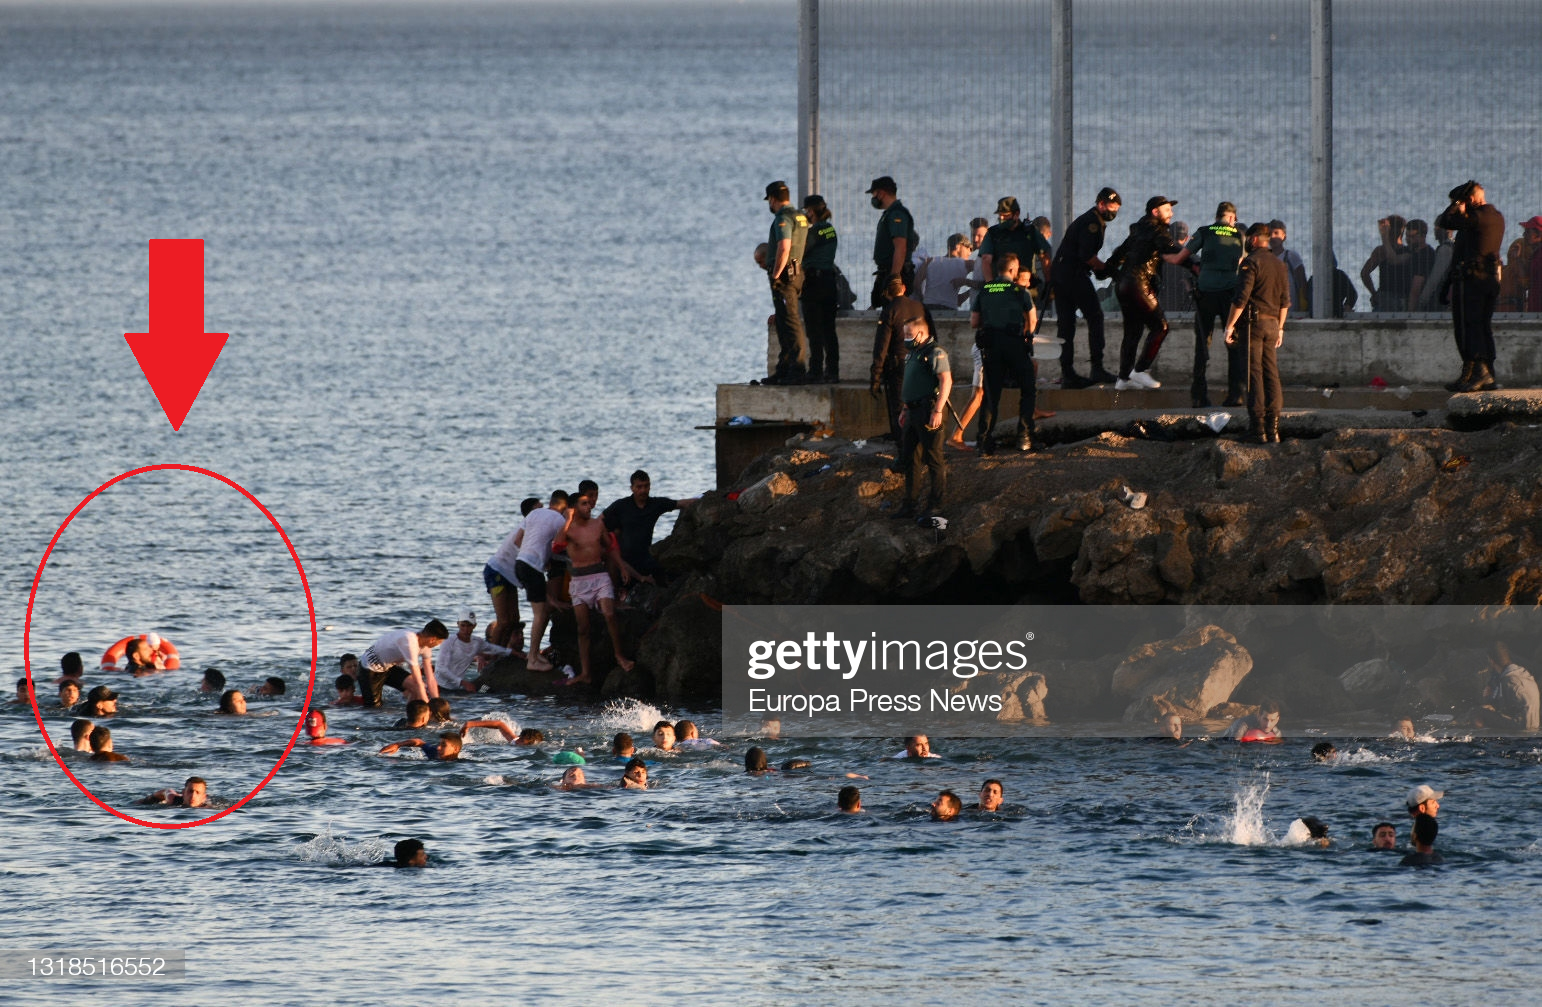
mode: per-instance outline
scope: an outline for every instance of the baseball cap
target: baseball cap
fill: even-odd
[[[803,199],[802,206],[805,209],[825,210],[826,206],[826,202],[822,195],[816,194],[810,194]]]
[[[1146,212],[1149,213],[1155,209],[1163,205],[1177,205],[1177,201],[1168,198],[1164,196],[1154,196],[1147,200],[1145,207]]]
[[[1099,192],[1097,196],[1097,201],[1102,202],[1115,202],[1122,203],[1122,200],[1118,192],[1113,187],[1103,187]]]
[[[1020,214],[1020,206],[1017,200],[1013,197],[1007,196],[999,199],[995,210],[996,214]]]
[[[892,193],[897,193],[897,187],[893,178],[889,176],[881,176],[873,179],[871,185],[866,191],[869,194],[879,191],[886,191]]]
[[[1216,211],[1216,217],[1226,213],[1237,213],[1237,208],[1231,201],[1223,201],[1218,204]]]
[[[1521,226],[1525,229],[1542,231],[1542,215],[1538,215],[1523,222]]]
[[[99,685],[91,690],[87,698],[87,702],[108,701],[115,700],[119,697],[117,693],[105,685]]]
[[[1428,800],[1433,799],[1438,800],[1443,799],[1445,792],[1435,790],[1427,785],[1418,785],[1408,792],[1405,803],[1410,808],[1414,808]]]
[[[469,622],[475,625],[476,621],[474,610],[469,609],[460,611],[457,617],[457,623],[462,622]]]
[[[777,180],[766,185],[764,199],[768,201],[772,199],[789,199],[789,190],[785,181]]]
[[[1268,224],[1261,222],[1256,222],[1249,226],[1246,232],[1247,238],[1262,237],[1269,237],[1271,228]]]

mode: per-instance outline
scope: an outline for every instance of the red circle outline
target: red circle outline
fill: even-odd
[[[66,776],[95,804],[121,819],[142,826],[167,830],[189,828],[220,819],[245,805],[272,780],[296,744],[308,713],[314,689],[318,656],[318,641],[315,606],[303,566],[293,545],[274,515],[248,490],[233,480],[217,472],[196,466],[176,463],[163,463],[140,467],[121,474],[100,485],[73,509],[56,531],[42,557],[33,580],[27,608],[24,632],[24,661],[36,720],[49,751]],[[155,471],[186,471],[212,478],[238,491],[266,517],[281,537],[296,567],[306,599],[310,623],[311,645],[310,679],[299,719],[288,744],[273,768],[251,792],[224,810],[196,821],[175,823],[146,821],[121,812],[96,797],[71,771],[62,759],[47,732],[37,700],[30,659],[30,630],[38,587],[48,560],[59,539],[77,515],[95,498],[114,485],[137,475]]]

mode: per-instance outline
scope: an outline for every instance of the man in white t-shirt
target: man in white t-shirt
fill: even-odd
[[[473,663],[482,664],[480,659],[500,657],[512,653],[509,649],[473,635],[476,624],[475,611],[467,610],[460,614],[456,632],[440,648],[439,658],[435,666],[435,675],[442,688],[470,692],[478,692],[479,682],[465,678]]]
[[[516,563],[520,549],[516,540],[521,529],[517,528],[506,536],[484,566],[484,585],[490,596],[494,609],[494,623],[489,629],[488,637],[492,643],[509,648],[517,654],[523,642],[522,634],[523,624],[519,617]],[[541,508],[539,498],[531,497],[521,503],[522,518],[527,518],[531,512]]]
[[[514,536],[513,543],[519,549],[514,566],[515,579],[524,590],[533,615],[532,631],[527,651],[527,668],[534,671],[553,671],[553,665],[540,656],[542,641],[549,617],[546,572],[550,564],[553,544],[566,530],[571,518],[566,491],[557,490],[551,496],[552,507],[531,510]]]
[[[974,262],[969,258],[970,245],[966,236],[960,233],[949,236],[947,255],[942,258],[927,257],[920,265],[917,275],[917,285],[922,303],[930,307],[957,311],[961,303],[960,287],[965,287]]]
[[[415,633],[409,630],[392,631],[381,636],[360,655],[359,661],[365,684],[363,706],[380,707],[382,685],[398,689],[408,699],[426,700],[439,697],[431,654],[432,650],[447,639],[449,634],[442,622],[434,618],[428,622],[422,631]]]

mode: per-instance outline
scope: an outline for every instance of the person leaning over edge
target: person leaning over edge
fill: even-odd
[[[771,290],[779,352],[775,372],[763,380],[762,384],[801,384],[808,380],[809,349],[801,312],[800,299],[804,280],[800,263],[804,250],[808,229],[808,219],[803,212],[791,205],[789,191],[785,182],[778,180],[767,184],[764,198],[774,218],[770,228],[765,259]]]
[[[1028,289],[1015,284],[1020,264],[1015,253],[1008,252],[997,257],[993,263],[996,277],[982,287],[973,304],[970,319],[982,357],[985,393],[977,441],[979,454],[988,455],[995,450],[993,430],[998,418],[999,401],[1007,372],[1016,376],[1020,391],[1019,420],[1017,430],[1017,446],[1020,451],[1038,451],[1033,414],[1036,398],[1036,386],[1027,341],[1036,321],[1036,310]]]
[[[1104,368],[1104,314],[1091,280],[1093,274],[1101,279],[1107,275],[1104,263],[1098,256],[1104,241],[1106,225],[1114,220],[1120,209],[1121,197],[1112,187],[1104,187],[1099,193],[1094,207],[1075,219],[1066,230],[1051,266],[1051,281],[1058,318],[1058,335],[1062,342],[1061,353],[1062,389],[1077,389],[1114,382],[1116,378]],[[1088,378],[1078,375],[1074,369],[1075,316],[1078,309],[1087,323],[1090,370]]]
[[[1456,232],[1452,263],[1448,278],[1455,338],[1463,364],[1462,373],[1458,380],[1446,386],[1449,391],[1465,392],[1493,390],[1499,388],[1493,369],[1495,350],[1491,322],[1498,298],[1500,279],[1499,253],[1503,242],[1505,223],[1503,215],[1487,202],[1484,188],[1475,181],[1470,180],[1450,191],[1451,204],[1436,218],[1435,225]]]
[[[919,242],[912,215],[897,198],[897,187],[893,177],[881,176],[873,180],[868,190],[873,208],[881,211],[876,234],[873,256],[875,267],[874,281],[869,308],[880,309],[884,303],[890,282],[895,276],[903,279],[906,289],[915,290],[914,269],[911,257]]]
[[[1278,369],[1277,351],[1283,340],[1283,329],[1290,310],[1290,279],[1287,267],[1269,249],[1269,225],[1257,222],[1246,231],[1251,252],[1239,269],[1239,281],[1226,322],[1225,336],[1228,346],[1237,344],[1236,322],[1246,313],[1246,323],[1243,333],[1248,361],[1248,410],[1251,424],[1249,439],[1255,443],[1280,443],[1279,419],[1283,404],[1283,392]]]
[[[808,378],[809,382],[839,383],[839,348],[836,325],[836,316],[839,306],[836,259],[838,239],[831,212],[822,196],[815,194],[803,198],[803,210],[810,224],[802,259],[803,284],[800,304],[808,347]]]
[[[945,351],[936,343],[928,320],[916,319],[907,324],[905,334],[912,347],[905,361],[902,388],[904,407],[901,415],[902,433],[899,454],[905,458],[905,503],[895,516],[901,518],[916,516],[921,464],[925,463],[932,476],[928,502],[918,517],[922,521],[928,520],[944,503],[947,478],[943,446],[943,418],[952,388],[951,364]]]

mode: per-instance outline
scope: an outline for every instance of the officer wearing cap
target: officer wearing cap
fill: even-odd
[[[775,372],[762,383],[769,384],[800,384],[807,380],[809,353],[800,306],[803,279],[800,262],[803,257],[809,221],[802,211],[791,205],[789,190],[785,182],[778,180],[767,185],[764,198],[773,217],[767,245],[766,266],[770,282],[779,352]]]
[[[1282,342],[1284,326],[1291,308],[1289,268],[1270,250],[1270,229],[1267,223],[1255,223],[1246,231],[1250,253],[1239,269],[1239,281],[1225,324],[1225,339],[1228,346],[1241,345],[1245,347],[1249,368],[1247,404],[1251,425],[1249,439],[1256,443],[1280,443],[1278,423],[1283,403],[1283,392],[1278,370],[1277,351]],[[1245,322],[1239,341],[1237,325],[1240,318]]]
[[[1032,364],[1027,345],[1036,322],[1036,310],[1028,288],[1016,284],[1020,266],[1015,252],[1005,252],[993,259],[994,277],[983,284],[972,305],[970,320],[984,364],[984,399],[977,442],[979,452],[984,455],[994,452],[993,428],[997,419],[1000,396],[1007,372],[1016,376],[1021,395],[1017,433],[1017,448],[1022,451],[1037,451],[1033,414],[1036,401],[1036,390]]]
[[[1106,269],[1117,278],[1115,290],[1123,317],[1124,329],[1116,390],[1157,389],[1161,383],[1148,373],[1170,329],[1159,299],[1161,261],[1178,263],[1184,250],[1171,236],[1169,226],[1176,201],[1163,196],[1154,196],[1147,200],[1145,215],[1132,226],[1126,239],[1110,257]],[[1142,330],[1148,331],[1144,349],[1137,358]]]
[[[896,183],[890,176],[881,176],[873,180],[867,192],[871,198],[871,205],[882,212],[878,225],[874,248],[875,277],[870,304],[873,309],[882,308],[890,278],[897,277],[903,279],[907,290],[915,290],[914,271],[911,256],[919,242],[912,215],[898,200]]]
[[[918,298],[908,296],[905,281],[899,277],[892,277],[888,280],[876,329],[870,377],[870,393],[875,398],[883,396],[886,401],[891,437],[898,444],[902,433],[900,415],[903,403],[902,382],[906,352],[904,333],[907,324],[924,319],[928,332],[937,332],[929,310]],[[905,464],[902,456],[899,464]]]
[[[1246,252],[1244,234],[1236,225],[1237,212],[1233,203],[1224,200],[1218,205],[1214,223],[1199,230],[1188,242],[1178,263],[1197,255],[1200,264],[1197,284],[1194,367],[1191,388],[1191,404],[1197,408],[1209,408],[1207,373],[1210,342],[1216,320],[1225,316],[1232,302],[1238,281],[1238,268]],[[1228,388],[1224,405],[1233,406],[1242,404],[1248,366],[1245,347],[1227,345]]]
[[[1475,181],[1468,181],[1449,192],[1450,206],[1436,218],[1435,225],[1456,232],[1450,274],[1450,300],[1457,346],[1463,362],[1463,373],[1451,390],[1462,392],[1491,390],[1498,387],[1493,370],[1495,351],[1491,321],[1497,302],[1500,284],[1500,252],[1503,242],[1505,223],[1503,215],[1486,201],[1485,190]]]
[[[804,213],[810,223],[802,261],[803,284],[801,302],[802,315],[809,347],[808,380],[812,382],[839,383],[839,348],[836,332],[836,316],[839,305],[836,259],[838,240],[831,212],[822,196],[813,193],[803,200]]]
[[[1062,343],[1061,354],[1062,389],[1077,389],[1114,381],[1115,377],[1104,368],[1104,315],[1091,279],[1092,275],[1102,278],[1106,275],[1104,263],[1098,256],[1104,241],[1106,225],[1115,219],[1122,201],[1116,190],[1106,186],[1099,193],[1094,207],[1075,219],[1068,227],[1055,254],[1051,269],[1051,283],[1058,314],[1058,335]],[[1091,371],[1089,378],[1078,375],[1074,369],[1074,341],[1077,310],[1087,323]]]
[[[1008,252],[1016,255],[1019,266],[1018,274],[1024,287],[1030,287],[1028,279],[1035,264],[1048,265],[1051,248],[1038,229],[1022,220],[1019,202],[1013,197],[1001,197],[996,208],[997,224],[989,228],[980,246],[983,277],[996,277],[993,259]]]

